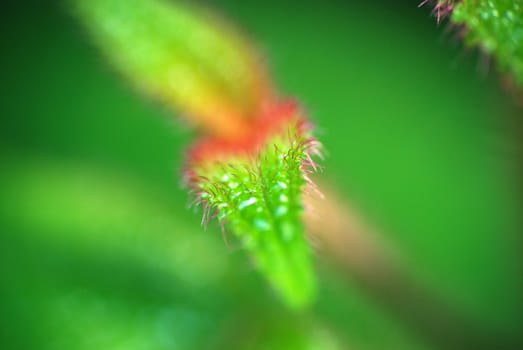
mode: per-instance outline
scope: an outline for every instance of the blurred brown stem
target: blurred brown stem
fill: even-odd
[[[325,185],[320,184],[324,198],[317,196],[306,197],[306,207],[311,209],[305,217],[311,239],[319,244],[319,250],[334,261],[343,273],[349,274],[352,279],[357,281],[362,288],[390,312],[400,317],[403,322],[415,329],[417,333],[439,348],[446,349],[523,349],[523,342],[519,339],[512,339],[508,336],[495,333],[454,308],[441,298],[413,278],[400,260],[398,255],[375,234],[363,224],[349,205],[336,196],[334,191]]]

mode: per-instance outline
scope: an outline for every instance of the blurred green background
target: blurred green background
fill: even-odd
[[[347,273],[342,273],[326,262],[320,249],[316,254],[321,289],[317,304],[309,311],[298,314],[287,311],[259,277],[238,245],[225,245],[216,224],[203,231],[198,210],[188,209],[189,196],[180,185],[184,150],[193,138],[192,132],[167,110],[142,99],[112,72],[61,1],[10,2],[2,6],[0,25],[1,166],[0,185],[0,349],[433,349],[444,347],[365,290]],[[322,177],[332,182],[378,231],[381,239],[397,249],[415,279],[479,327],[513,339],[523,327],[522,230],[519,168],[521,157],[521,112],[503,91],[493,71],[485,75],[478,53],[462,48],[456,35],[444,24],[438,28],[428,9],[417,9],[417,1],[266,1],[214,0],[209,5],[245,30],[260,45],[283,92],[300,99],[319,128],[319,137],[329,151]]]

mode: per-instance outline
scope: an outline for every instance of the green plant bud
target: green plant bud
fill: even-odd
[[[284,104],[270,112],[269,116],[260,120],[260,125],[241,142],[229,143],[214,139],[203,141],[191,150],[187,173],[187,182],[194,189],[197,199],[204,207],[204,222],[215,216],[225,229],[233,233],[253,258],[255,265],[290,307],[300,308],[310,303],[315,295],[315,281],[309,244],[305,235],[303,221],[303,194],[306,187],[311,185],[306,172],[317,167],[311,159],[311,155],[318,154],[318,143],[311,136],[310,127],[293,104]]]
[[[455,7],[451,19],[455,24],[464,25],[465,29],[465,40],[469,45],[478,46],[487,53],[493,55],[497,61],[501,70],[511,74],[519,85],[523,87],[523,1],[519,0],[478,0],[476,1],[460,1]]]

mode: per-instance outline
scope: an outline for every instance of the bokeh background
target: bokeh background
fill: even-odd
[[[298,314],[288,311],[262,281],[239,246],[225,244],[216,224],[202,230],[199,210],[188,209],[189,197],[181,185],[184,149],[193,137],[192,131],[167,110],[141,98],[111,70],[62,1],[5,2],[0,13],[0,349],[445,349],[445,333],[432,336],[396,311],[409,305],[389,308],[347,273],[327,264],[320,249],[315,253],[321,286],[319,299],[312,309]],[[261,47],[283,92],[300,99],[317,125],[328,153],[322,178],[332,184],[379,233],[379,238],[397,250],[414,278],[456,312],[463,315],[481,331],[496,333],[500,340],[517,338],[523,326],[522,229],[520,184],[521,144],[521,110],[500,86],[499,79],[482,55],[461,45],[457,33],[446,24],[437,25],[428,8],[417,9],[417,1],[265,1],[215,0],[207,4],[237,24]],[[466,334],[461,346],[466,347],[475,335]]]

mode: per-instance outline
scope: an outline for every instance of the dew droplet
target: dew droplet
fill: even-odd
[[[239,209],[240,210],[241,210],[251,205],[256,203],[257,201],[258,200],[254,197],[250,197],[250,198],[240,203],[238,207]]]
[[[281,189],[287,189],[287,184],[283,182],[279,181],[278,184]]]

